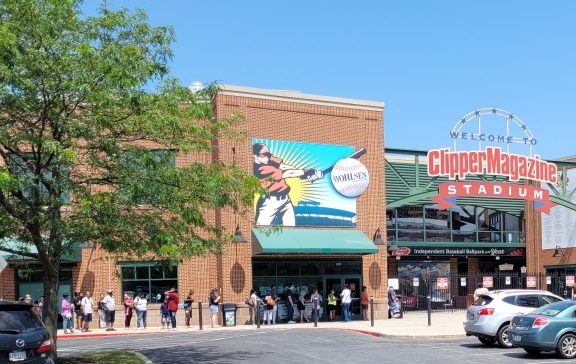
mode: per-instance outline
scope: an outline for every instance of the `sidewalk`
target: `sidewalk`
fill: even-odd
[[[203,331],[220,330],[232,331],[249,330],[305,329],[335,329],[348,330],[380,337],[396,339],[423,340],[466,338],[463,328],[463,322],[465,318],[465,312],[431,312],[431,325],[428,327],[428,315],[426,311],[418,311],[416,312],[407,312],[403,319],[374,320],[374,326],[371,326],[371,321],[364,321],[354,320],[348,323],[342,321],[336,322],[319,321],[316,328],[313,323],[286,324],[282,323],[273,326],[261,325],[259,329],[254,325],[241,325],[230,327],[222,327],[212,328],[208,325],[203,325]],[[105,329],[95,328],[87,333],[64,334],[62,330],[58,330],[58,339],[70,339],[126,335],[143,335],[155,333],[164,333],[168,335],[173,333],[196,332],[200,329],[196,325],[190,328],[179,326],[176,331],[162,330],[158,327],[151,327],[145,330],[137,330],[133,328],[127,330],[122,327],[117,327],[115,331],[105,331]]]

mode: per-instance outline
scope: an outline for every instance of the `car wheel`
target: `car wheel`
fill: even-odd
[[[540,354],[542,350],[530,349],[524,348],[525,352],[529,354],[530,355],[536,355]]]
[[[513,347],[510,336],[509,335],[509,324],[504,324],[498,331],[497,335],[497,339],[500,346],[504,348],[509,348]]]
[[[576,357],[576,335],[572,334],[567,334],[562,336],[558,342],[556,346],[556,353],[559,357],[567,359],[571,359]]]
[[[496,338],[492,337],[478,337],[479,341],[483,344],[487,346],[492,346],[495,344],[496,340]]]

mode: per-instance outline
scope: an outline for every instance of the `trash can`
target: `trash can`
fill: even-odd
[[[223,322],[222,320],[223,326],[227,327],[236,326],[236,312],[237,308],[235,303],[223,303],[222,306]]]

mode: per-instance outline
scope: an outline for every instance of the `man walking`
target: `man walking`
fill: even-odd
[[[175,287],[171,287],[169,291],[165,292],[166,297],[168,301],[167,305],[170,315],[172,330],[176,330],[176,313],[178,309],[179,300],[179,296],[176,292],[176,288]]]
[[[341,293],[340,295],[341,299],[341,304],[345,322],[351,322],[350,307],[351,301],[352,303],[351,293],[350,289],[349,284],[345,284],[345,288],[344,289]]]
[[[113,292],[111,289],[107,289],[107,294],[102,301],[105,311],[106,331],[117,331],[113,328],[115,319],[115,300],[113,297]]]

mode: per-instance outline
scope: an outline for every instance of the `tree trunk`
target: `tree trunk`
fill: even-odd
[[[43,321],[54,341],[54,355],[57,356],[57,327],[60,310],[60,297],[58,297],[59,285],[60,263],[56,257],[55,261],[47,262],[42,262],[44,273],[42,277],[43,281],[44,297],[43,316]],[[73,296],[69,293],[71,298]]]

